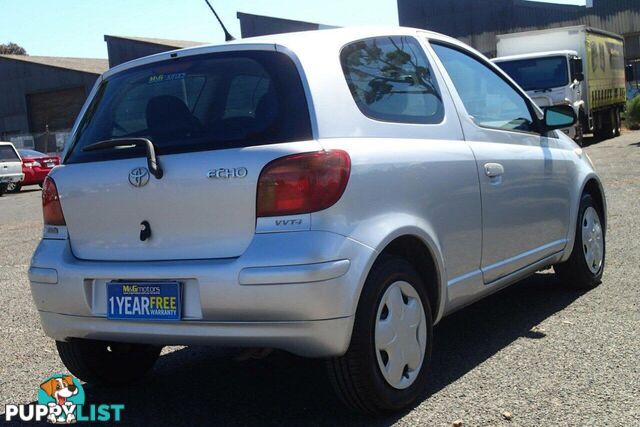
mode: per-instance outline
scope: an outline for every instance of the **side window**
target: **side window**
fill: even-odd
[[[432,47],[442,62],[454,85],[468,113],[479,126],[498,129],[524,131],[535,131],[535,125],[525,99],[504,80],[490,68],[478,60],[458,50],[441,45],[432,43]]]
[[[414,38],[403,36],[390,36],[367,39],[355,42],[344,47],[340,55],[342,67],[348,86],[355,101],[362,113],[373,119],[392,122],[426,124],[436,124],[442,122],[444,115],[442,98],[430,65],[421,47]]]

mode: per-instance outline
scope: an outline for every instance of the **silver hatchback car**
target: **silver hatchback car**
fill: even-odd
[[[571,126],[576,119],[571,107],[557,106],[541,111],[507,75],[467,45],[438,34],[405,28],[328,30],[266,37],[158,54],[115,67],[100,77],[75,126],[62,165],[54,169],[43,187],[44,234],[28,269],[32,292],[45,333],[56,340],[60,356],[71,372],[87,382],[122,383],[138,379],[151,369],[164,345],[205,344],[236,347],[277,348],[305,357],[324,358],[337,392],[350,407],[373,414],[402,409],[414,403],[425,386],[433,339],[433,325],[450,313],[551,265],[567,284],[585,289],[598,285],[604,270],[606,210],[603,188],[587,155],[558,129]]]

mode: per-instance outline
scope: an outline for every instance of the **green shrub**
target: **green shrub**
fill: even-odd
[[[629,129],[635,130],[640,129],[640,96],[636,96],[636,97],[628,102],[627,107],[626,116],[625,114],[626,120],[626,124]]]

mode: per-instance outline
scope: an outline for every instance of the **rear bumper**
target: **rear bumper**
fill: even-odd
[[[21,182],[24,178],[24,174],[20,173],[18,174],[14,174],[0,175],[0,184],[17,183]]]
[[[147,322],[113,321],[103,318],[72,316],[40,311],[40,316],[45,334],[57,340],[65,340],[71,337],[110,341],[116,341],[162,345],[216,345],[224,347],[265,347],[281,349],[304,357],[329,357],[343,354],[348,347],[352,322],[352,318],[341,318],[315,321],[281,322],[217,322],[195,321],[167,322]]]
[[[25,171],[23,185],[29,185],[42,184],[50,171],[50,169],[42,170],[37,169],[33,169],[29,171]]]
[[[253,242],[241,257],[233,259],[148,262],[110,262],[82,261],[74,258],[68,240],[42,240],[33,257],[29,273],[33,299],[40,313],[44,331],[54,339],[89,338],[128,342],[143,342],[166,345],[202,344],[275,347],[306,356],[340,355],[347,349],[358,296],[374,251],[370,248],[343,236],[327,232],[310,231],[255,235]],[[176,280],[182,283],[183,295],[182,320],[178,322],[124,321],[107,320],[106,282],[120,280]]]

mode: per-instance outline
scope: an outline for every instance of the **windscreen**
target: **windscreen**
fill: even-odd
[[[153,142],[160,155],[297,141],[312,138],[308,108],[301,80],[294,63],[283,53],[259,51],[239,51],[184,57],[137,67],[112,76],[102,83],[81,121],[73,140],[67,163],[109,160],[144,155],[144,148],[134,146],[86,152],[82,148],[97,142],[118,138],[148,138]]]
[[[13,147],[9,145],[0,145],[0,162],[13,162],[20,161],[20,159]]]
[[[526,91],[551,89],[568,85],[569,80],[567,58],[562,56],[555,57],[535,58],[528,59],[498,62],[496,64],[503,70]]]

